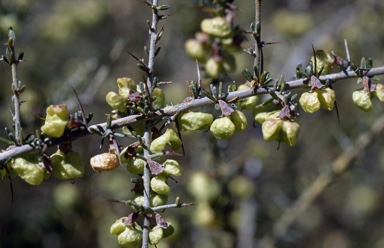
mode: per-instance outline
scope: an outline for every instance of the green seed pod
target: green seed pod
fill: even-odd
[[[119,94],[123,96],[123,97],[127,99],[129,95],[132,90],[135,91],[136,89],[136,84],[133,79],[125,77],[123,77],[117,79],[117,83],[119,91]]]
[[[384,85],[382,84],[376,84],[375,90],[375,94],[381,102],[384,102]]]
[[[142,195],[134,195],[131,199],[131,200],[139,205],[144,205],[144,196]]]
[[[369,112],[373,107],[371,100],[371,95],[366,92],[367,91],[362,90],[358,90],[353,92],[352,97],[354,104],[360,108],[362,110],[366,112]]]
[[[150,196],[150,203],[152,207],[154,207],[164,205],[167,203],[168,199],[168,195],[160,194],[159,194],[152,192]]]
[[[207,202],[216,199],[221,193],[221,188],[217,181],[213,178],[206,174],[206,173],[198,171],[192,174],[190,179],[188,183],[188,190],[197,200],[197,202]]]
[[[54,176],[59,179],[74,179],[80,177],[82,177],[84,173],[84,166],[82,162],[82,160],[79,154],[75,152],[71,151],[66,154],[63,152],[59,151],[51,155],[51,162],[53,170],[51,173]]]
[[[116,219],[115,223],[112,224],[110,228],[110,233],[113,235],[118,235],[123,232],[126,228],[126,226],[122,221],[123,218],[121,218],[117,220]]]
[[[230,116],[231,121],[232,121],[235,126],[235,131],[237,132],[245,130],[245,129],[247,125],[247,120],[243,112],[239,111],[240,110],[235,110]]]
[[[277,118],[267,118],[262,125],[262,131],[264,140],[269,141],[282,141],[284,135],[283,134],[282,130],[283,122],[281,119]]]
[[[336,98],[335,92],[333,89],[329,88],[327,88],[323,89],[317,90],[318,96],[318,98],[320,102],[321,107],[330,111],[331,111],[334,109]]]
[[[282,130],[284,134],[283,137],[282,141],[287,144],[291,146],[293,146],[295,145],[297,141],[299,136],[300,128],[299,124],[297,122],[287,121],[283,121]]]
[[[149,240],[150,244],[154,245],[158,244],[163,237],[163,228],[159,227],[155,228],[154,228],[150,230],[149,235]]]
[[[260,112],[255,115],[255,121],[259,123],[259,124],[263,124],[268,118],[278,118],[278,116],[280,112],[280,110],[274,110],[276,111],[266,112]]]
[[[12,169],[16,172],[18,176],[28,183],[32,185],[40,185],[44,178],[44,168],[41,167],[38,162],[38,157],[37,155],[33,153],[29,153],[12,159],[11,161],[11,165]]]
[[[168,175],[179,176],[181,176],[183,171],[179,164],[176,160],[168,159],[163,163],[164,171],[162,172]]]
[[[152,93],[152,97],[154,100],[152,101],[152,105],[154,110],[163,108],[165,105],[165,96],[163,91],[159,88],[155,88]]]
[[[334,60],[335,60],[333,56],[328,52],[324,50],[318,50],[315,52],[316,56],[316,61],[317,65],[316,66],[317,72],[316,70],[317,75],[319,74],[321,69],[323,68],[321,75],[324,75],[330,73],[333,67]],[[315,60],[313,55],[311,58],[311,62],[314,64]]]
[[[199,41],[195,39],[190,39],[186,41],[185,45],[185,49],[188,55],[194,59],[196,59],[200,62],[204,63],[207,61],[208,57],[208,53],[207,49],[205,49],[204,45]]]
[[[182,144],[182,142],[176,133],[171,129],[167,129],[166,132],[157,138],[153,140],[150,146],[150,150],[152,153],[156,153],[164,151],[166,145],[168,145],[174,150],[176,150],[180,148]]]
[[[127,226],[127,227],[123,232],[118,235],[118,241],[119,245],[123,248],[136,248],[140,246],[141,245],[142,237],[142,232],[130,226]]]
[[[299,102],[304,111],[308,113],[314,113],[319,110],[321,105],[319,100],[317,91],[313,92],[306,92],[302,94],[299,100]]]
[[[229,37],[232,33],[231,27],[230,25],[225,18],[221,17],[212,17],[214,18],[204,19],[201,23],[201,30],[206,33],[213,36],[221,38],[225,38]]]
[[[178,118],[180,128],[180,132],[181,131],[204,130],[209,128],[213,121],[213,115],[208,113],[198,112],[186,112],[188,113],[181,114]]]
[[[143,174],[144,168],[144,167],[146,163],[143,159],[139,158],[128,158],[126,167],[127,171],[133,174],[138,174],[136,175]]]
[[[170,224],[167,228],[163,230],[163,239],[168,237],[172,235],[175,231],[174,227],[172,227],[174,226]]]
[[[234,124],[229,117],[223,117],[214,120],[210,128],[210,132],[213,134],[216,139],[223,140],[228,139],[232,136],[236,129],[235,125]]]
[[[259,100],[259,97],[257,96],[251,96],[246,98],[240,99],[236,102],[237,106],[238,106],[242,109],[249,110],[253,108],[258,100]],[[237,89],[239,90],[243,90],[251,88],[250,87],[250,86],[246,84],[241,84],[243,85],[239,85]]]
[[[171,190],[169,186],[166,181],[167,181],[167,176],[163,174],[159,174],[151,179],[150,185],[152,190],[157,193],[160,194],[169,195],[171,192]]]
[[[64,103],[59,105],[50,105],[46,110],[47,116],[46,116],[44,125],[41,127],[41,131],[47,135],[48,136],[58,138],[62,136],[69,122],[69,116],[67,107]]]
[[[209,76],[213,78],[217,78],[222,70],[223,69],[222,62],[223,61],[218,61],[214,58],[210,58],[206,61],[205,65],[205,69]]]
[[[90,164],[94,171],[99,172],[103,171],[107,171],[112,170],[116,168],[120,165],[119,160],[116,154],[108,153],[103,153],[93,156],[90,160]]]
[[[111,91],[106,96],[106,102],[115,110],[117,110],[123,113],[127,113],[126,105],[128,101],[128,99],[122,95],[119,94],[115,92]]]

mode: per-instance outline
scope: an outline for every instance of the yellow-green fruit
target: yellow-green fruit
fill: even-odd
[[[31,153],[29,154],[23,155],[19,157],[12,159],[11,164],[12,169],[16,172],[18,176],[28,183],[32,185],[40,185],[44,178],[44,168],[41,167],[38,162],[38,156],[35,154]]]
[[[167,203],[168,199],[168,195],[160,194],[159,194],[152,192],[150,196],[150,203],[152,207],[154,207],[164,205]]]
[[[319,110],[321,105],[319,100],[317,91],[313,91],[315,92],[306,92],[302,94],[299,100],[299,102],[304,111],[308,113],[313,113]]]
[[[169,195],[171,192],[171,190],[169,186],[166,181],[167,181],[167,176],[162,174],[159,174],[151,179],[150,185],[152,190],[157,193],[160,194]]]
[[[236,129],[235,125],[233,123],[229,117],[223,117],[214,120],[210,128],[210,132],[213,134],[216,139],[223,140],[229,139],[232,136]]]
[[[127,226],[127,227],[123,232],[118,235],[118,241],[119,245],[123,248],[136,248],[140,246],[141,244],[142,236],[142,232],[130,226]]]
[[[264,123],[266,119],[271,118],[278,118],[278,116],[280,112],[280,110],[273,110],[275,111],[265,112],[253,111],[256,112],[255,117],[255,121],[259,123],[259,124],[263,124]]]
[[[153,97],[152,105],[154,110],[163,108],[165,105],[165,96],[163,91],[159,88],[155,88],[152,93],[152,99]]]
[[[209,128],[213,121],[213,115],[208,113],[198,112],[186,112],[188,113],[181,114],[178,119],[180,128],[180,132],[181,131],[204,130]]]
[[[126,226],[122,221],[123,218],[121,218],[117,220],[116,219],[115,223],[112,224],[110,228],[110,233],[114,235],[118,235],[123,232],[126,228]]]
[[[119,91],[119,94],[123,96],[123,97],[127,99],[132,89],[134,92],[136,89],[136,84],[133,79],[125,77],[123,77],[117,79],[117,83]]]
[[[240,99],[236,102],[237,106],[238,106],[242,109],[249,110],[253,108],[258,100],[259,99],[258,96],[251,96],[246,98]],[[239,85],[237,89],[239,90],[243,90],[251,88],[250,87],[250,86],[246,84],[241,84],[243,85]]]
[[[235,126],[235,131],[237,132],[245,130],[245,129],[247,125],[247,120],[243,112],[239,111],[240,110],[235,110],[230,116],[231,121],[232,121]]]
[[[191,194],[197,199],[197,202],[207,202],[212,200],[216,198],[220,195],[221,191],[220,185],[218,183],[215,179],[207,175],[206,173],[202,172],[195,172],[191,177],[188,184],[188,189]]]
[[[151,230],[150,229],[149,236],[149,240],[150,244],[154,245],[158,244],[163,237],[163,228],[158,227],[156,228],[155,228]]]
[[[267,118],[262,125],[262,131],[264,140],[269,141],[282,141],[283,137],[283,132],[282,130],[283,122],[281,119],[277,118]]]
[[[167,159],[163,164],[164,169],[163,173],[168,174],[166,175],[181,176],[183,172],[183,171],[179,164],[176,160],[171,159]]]
[[[384,85],[382,84],[377,84],[375,89],[375,93],[378,98],[381,102],[384,102]]]
[[[210,58],[206,61],[205,65],[205,69],[209,76],[213,78],[217,78],[222,70],[222,61],[218,61],[214,58]]]
[[[67,127],[69,120],[69,116],[67,107],[64,103],[59,105],[50,105],[46,110],[46,112],[47,116],[46,116],[44,125],[41,127],[41,131],[48,136],[58,138],[62,136],[64,132]]]
[[[91,158],[90,163],[91,167],[97,172],[112,170],[116,168],[120,165],[119,160],[116,154],[108,153],[103,153],[94,156]]]
[[[352,97],[354,104],[360,108],[362,110],[366,112],[372,110],[373,106],[371,100],[371,96],[365,91],[363,90],[353,91]]]
[[[330,111],[334,109],[336,98],[335,92],[333,89],[329,88],[324,88],[326,89],[321,89],[317,90],[318,95],[318,99],[319,99],[321,107]]]
[[[150,146],[150,150],[152,153],[156,153],[164,151],[166,145],[168,145],[174,150],[176,150],[180,148],[182,144],[182,142],[176,133],[171,129],[167,129],[166,132],[157,138],[153,140]]]
[[[194,59],[197,59],[198,61],[203,63],[207,61],[208,55],[208,51],[205,49],[203,44],[199,41],[195,39],[188,39],[185,44],[185,49],[188,55]]]
[[[132,201],[139,205],[144,205],[144,196],[142,195],[134,195],[131,199]]]
[[[287,121],[283,121],[282,130],[284,134],[283,137],[282,141],[287,144],[291,146],[293,146],[295,145],[297,141],[299,136],[300,128],[299,124],[297,122]]]
[[[167,228],[163,230],[163,239],[168,237],[172,235],[175,231],[174,227],[170,224]]]
[[[318,74],[323,67],[323,69],[321,75],[324,75],[330,73],[333,67],[334,60],[335,60],[333,56],[328,52],[324,50],[318,50],[315,52],[316,56],[316,60],[317,66],[316,64],[317,70],[316,72],[318,76]],[[311,58],[311,62],[315,65],[315,60],[313,55]]]
[[[221,38],[225,38],[229,37],[232,33],[231,27],[230,25],[225,18],[221,17],[212,17],[214,18],[204,19],[201,23],[201,30],[206,33],[213,36]]]
[[[143,174],[144,168],[144,167],[146,163],[143,159],[139,158],[128,158],[126,167],[127,171],[128,171],[133,174]]]
[[[82,160],[79,154],[75,152],[71,151],[66,154],[63,152],[59,151],[51,155],[51,162],[53,170],[51,173],[54,176],[59,179],[72,179],[80,177],[82,177],[84,173],[84,166],[82,162]]]
[[[106,102],[115,110],[117,110],[123,113],[125,113],[127,112],[126,105],[128,101],[128,99],[122,95],[119,94],[115,92],[111,91],[106,96]]]

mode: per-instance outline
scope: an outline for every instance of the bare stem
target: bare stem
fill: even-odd
[[[255,28],[254,32],[256,32],[255,41],[255,47],[254,51],[255,51],[254,63],[254,67],[257,67],[260,73],[261,69],[262,71],[261,65],[262,61],[262,53],[261,48],[262,50],[261,43],[261,1],[263,0],[255,0],[255,19],[254,24]],[[259,75],[254,75],[257,76]]]
[[[11,66],[12,74],[12,84],[13,94],[12,98],[14,105],[13,121],[14,123],[15,136],[17,143],[16,145],[21,145],[21,129],[20,110],[20,105],[21,105],[19,97],[19,93],[18,88],[19,90],[19,85],[17,77],[17,63],[13,63]]]
[[[150,42],[148,60],[149,75],[147,79],[147,94],[149,99],[151,99],[151,94],[153,89],[154,73],[154,63],[156,47],[157,37],[157,28],[158,18],[157,14],[153,8],[157,6],[158,2],[157,0],[152,0],[152,21],[150,29]],[[144,169],[143,179],[144,183],[144,207],[150,207],[150,188],[151,172],[148,166],[145,166]],[[151,143],[151,132],[152,124],[150,120],[146,120],[145,124],[144,143],[146,148],[144,150],[144,156],[149,156],[150,154],[149,148]],[[149,243],[149,227],[150,221],[149,217],[145,216],[144,220],[143,229],[142,244],[142,248],[147,248]]]

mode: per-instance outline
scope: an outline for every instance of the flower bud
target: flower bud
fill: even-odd
[[[294,146],[295,145],[297,141],[299,136],[300,128],[299,124],[296,122],[289,121],[287,120],[288,121],[283,121],[282,130],[284,134],[283,137],[282,141],[290,146]]]
[[[199,41],[195,39],[190,39],[186,41],[185,45],[185,49],[188,55],[194,59],[197,59],[198,61],[203,63],[207,61],[208,51],[205,49],[203,44]]]
[[[142,236],[142,232],[139,230],[130,226],[127,226],[125,230],[121,233],[118,236],[118,242],[121,247],[126,248],[136,248],[140,246],[141,244]]]
[[[62,136],[69,122],[69,116],[67,107],[64,103],[59,105],[50,105],[46,110],[47,116],[46,116],[44,125],[41,127],[41,131],[47,135],[48,136],[58,138]]]
[[[299,100],[299,102],[305,112],[309,113],[313,113],[319,110],[321,105],[319,100],[317,91],[313,91],[315,92],[306,92],[302,94]]]
[[[82,160],[79,154],[75,152],[71,151],[66,154],[63,152],[59,151],[51,155],[51,162],[53,170],[51,173],[54,176],[59,179],[74,179],[80,177],[82,177],[84,173],[84,166],[82,162]]]
[[[210,128],[210,132],[213,134],[216,139],[223,140],[228,139],[232,136],[236,129],[235,125],[233,123],[229,117],[223,117],[214,120]]]
[[[317,90],[318,96],[318,98],[320,102],[321,107],[330,111],[334,109],[334,107],[336,99],[335,91],[333,89],[329,88],[324,88],[326,89],[321,89]]]
[[[122,221],[123,218],[121,218],[117,220],[116,219],[115,223],[112,224],[110,228],[110,233],[114,235],[118,235],[124,231],[126,227],[126,226]]]
[[[217,78],[219,75],[222,69],[222,61],[218,61],[214,58],[210,58],[206,61],[205,65],[205,69],[209,76],[213,78]]]
[[[213,36],[221,38],[225,38],[229,37],[232,33],[231,27],[229,23],[225,18],[221,17],[212,17],[214,18],[204,19],[201,23],[201,30],[206,33]]]
[[[154,245],[158,244],[163,237],[163,228],[159,227],[157,227],[150,230],[149,235],[149,240],[150,244]]]
[[[247,120],[243,112],[239,111],[240,110],[235,110],[230,116],[231,121],[232,121],[235,126],[235,131],[237,132],[245,130],[245,129],[247,125]]]
[[[167,176],[166,176],[163,174],[159,174],[151,179],[150,185],[152,190],[157,193],[160,194],[169,195],[171,192],[171,190],[169,186],[166,181],[167,181]]]
[[[152,153],[156,153],[161,152],[164,150],[166,145],[168,145],[174,150],[176,150],[180,148],[182,144],[182,142],[176,133],[171,129],[167,129],[166,132],[157,138],[153,140],[150,146],[150,150]]]
[[[29,153],[12,159],[11,161],[11,165],[12,169],[16,172],[18,176],[28,183],[32,185],[39,185],[43,181],[44,175],[44,168],[41,167],[38,162],[38,157],[37,155],[33,153]]]
[[[209,128],[213,121],[213,115],[208,113],[198,112],[188,112],[183,114],[182,114],[178,117],[180,129],[180,131],[181,131],[204,130]]]
[[[362,110],[366,112],[372,110],[373,106],[371,100],[371,96],[366,91],[362,90],[358,90],[353,92],[352,97],[354,104],[360,108]]]
[[[126,113],[127,111],[126,107],[127,101],[128,101],[126,97],[115,92],[111,91],[106,96],[106,102],[115,110],[117,110],[123,113]]]
[[[90,161],[90,164],[94,171],[98,172],[112,170],[116,168],[120,165],[119,160],[116,154],[108,153],[101,153],[103,154],[99,154],[92,157]]]
[[[179,176],[181,176],[183,171],[179,164],[176,160],[168,159],[163,163],[164,171],[162,172],[168,175]]]
[[[381,102],[384,102],[384,85],[382,84],[376,84],[375,91],[375,93],[378,98]]]
[[[155,88],[152,93],[152,99],[153,97],[152,105],[154,110],[160,109],[164,107],[165,105],[165,96],[163,91],[159,88]]]
[[[255,95],[255,96],[248,97],[246,98],[240,99],[236,102],[237,106],[238,106],[242,109],[248,110],[252,109],[255,105],[259,98],[259,97]],[[239,85],[237,89],[240,90],[244,90],[250,88],[250,86],[246,84],[241,84],[243,85]]]

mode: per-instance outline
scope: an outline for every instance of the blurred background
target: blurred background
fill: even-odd
[[[353,105],[350,94],[361,87],[355,80],[341,80],[334,85],[341,121],[339,125],[335,112],[320,111],[311,115],[301,112],[301,130],[299,143],[293,148],[263,141],[260,126],[252,127],[252,113],[248,112],[248,128],[227,141],[215,141],[209,132],[196,132],[182,134],[187,156],[176,158],[184,169],[184,176],[169,182],[173,190],[169,202],[180,196],[183,202],[194,202],[195,206],[165,211],[162,215],[176,227],[176,234],[160,242],[159,247],[254,247],[264,237],[272,233],[273,225],[320,173],[328,170],[333,160],[363,132],[370,130],[372,123],[384,110],[383,104],[375,100],[373,110],[366,114]],[[144,76],[127,50],[139,57],[146,57],[143,48],[148,42],[146,20],[150,19],[150,10],[139,0],[83,0],[53,1],[1,0],[0,5],[0,42],[6,43],[8,26],[12,26],[16,33],[16,52],[25,52],[24,61],[18,68],[18,78],[27,86],[22,96],[22,124],[26,133],[32,133],[42,125],[46,107],[51,104],[67,103],[73,113],[78,109],[71,87],[75,88],[86,112],[94,112],[93,124],[105,121],[110,109],[104,100],[107,92],[117,89],[115,80],[119,77],[131,77],[138,83]],[[0,181],[0,247],[118,247],[116,236],[109,234],[110,225],[117,219],[130,213],[130,209],[122,204],[110,203],[107,199],[128,199],[133,196],[129,173],[122,167],[114,171],[97,174],[89,167],[89,158],[99,152],[100,137],[87,137],[73,143],[74,150],[82,154],[86,168],[85,177],[72,182],[50,178],[37,187],[29,185],[19,178],[13,179],[14,199],[12,204],[9,182],[6,178]],[[287,80],[291,79],[298,63],[307,64],[312,52],[312,45],[317,49],[334,50],[336,54],[345,57],[344,38],[348,41],[352,62],[358,65],[363,56],[372,58],[375,66],[384,65],[384,27],[381,22],[384,12],[384,2],[379,0],[332,1],[328,0],[269,0],[262,3],[262,37],[266,42],[282,42],[264,48],[265,67],[275,79],[283,74]],[[352,162],[349,169],[332,183],[310,207],[305,210],[277,243],[276,247],[342,248],[347,247],[384,247],[384,171],[383,140],[379,137]],[[200,1],[182,0],[159,1],[172,7],[167,13],[175,14],[159,24],[165,27],[164,37],[159,43],[162,49],[156,61],[155,74],[163,81],[174,82],[164,87],[168,103],[178,103],[188,96],[186,80],[197,80],[196,63],[184,52],[184,42],[200,30],[200,20],[210,15],[194,8]],[[0,130],[11,127],[11,73],[8,65],[0,62],[0,112]],[[254,3],[250,0],[233,1],[239,8],[235,21],[242,29],[247,29],[253,20]],[[241,69],[252,67],[253,60],[240,51],[236,56],[238,69],[227,81],[242,83]],[[253,43],[249,39],[242,46],[249,47]],[[200,111],[214,111],[210,107]]]

